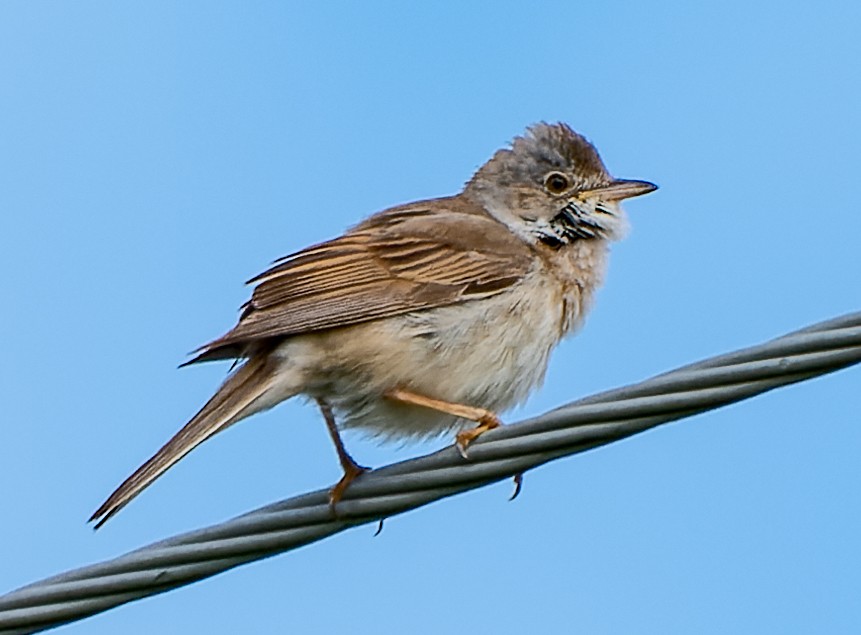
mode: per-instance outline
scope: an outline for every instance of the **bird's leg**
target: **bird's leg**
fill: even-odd
[[[329,496],[330,509],[335,513],[335,506],[341,499],[347,488],[354,479],[370,469],[357,464],[345,448],[337,427],[333,411],[327,402],[321,399],[316,399],[322,413],[342,467],[344,474],[337,484],[330,489]]]
[[[460,432],[456,436],[456,444],[462,456],[467,459],[467,449],[470,443],[486,431],[500,426],[502,423],[495,413],[488,410],[431,398],[401,389],[395,389],[386,393],[386,397],[393,400],[429,408],[448,414],[473,421],[480,425]]]
[[[464,459],[468,458],[467,451],[468,445],[486,431],[499,427],[503,424],[496,414],[488,410],[431,398],[402,389],[397,389],[386,392],[385,396],[390,399],[404,403],[430,408],[448,414],[477,422],[479,426],[459,432],[456,436],[456,446]],[[522,473],[517,473],[514,477],[515,490],[509,500],[512,500],[518,496],[521,490],[523,477]]]
[[[459,417],[477,422],[479,426],[459,432],[456,436],[456,446],[464,459],[468,459],[467,450],[469,444],[485,432],[503,424],[496,414],[485,409],[449,402],[428,397],[401,389],[396,389],[385,393],[387,398],[404,403],[430,408]],[[515,490],[509,500],[516,498],[521,491],[523,477],[521,472],[514,476]]]

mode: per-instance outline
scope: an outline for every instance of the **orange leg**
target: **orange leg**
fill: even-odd
[[[456,446],[464,459],[468,459],[467,450],[469,444],[485,432],[503,424],[496,414],[485,409],[439,400],[400,389],[396,389],[385,393],[387,398],[404,403],[430,408],[442,412],[477,422],[479,425],[473,428],[459,432],[456,436]],[[509,500],[514,500],[521,492],[523,476],[521,472],[514,476],[515,489]]]
[[[425,407],[462,418],[477,422],[479,426],[459,432],[456,436],[456,444],[462,456],[467,459],[467,449],[470,443],[488,430],[498,427],[503,424],[496,414],[485,409],[439,400],[400,389],[396,389],[386,393],[386,397],[399,402]]]
[[[337,484],[330,489],[329,500],[330,509],[335,513],[335,506],[341,499],[347,488],[354,479],[370,469],[357,464],[346,450],[338,430],[332,409],[323,399],[316,399],[323,415],[331,438],[335,446],[338,457],[343,470],[344,474]]]

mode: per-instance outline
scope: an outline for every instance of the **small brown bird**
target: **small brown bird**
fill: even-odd
[[[336,420],[345,428],[359,428],[384,438],[412,439],[457,430],[456,443],[464,455],[471,440],[501,423],[495,413],[521,402],[542,382],[552,349],[581,323],[603,276],[609,241],[622,237],[627,225],[619,201],[656,190],[651,182],[611,178],[593,145],[566,125],[539,123],[497,153],[477,171],[459,195],[393,207],[376,214],[339,237],[282,258],[250,282],[257,285],[235,328],[201,348],[189,364],[213,360],[242,360],[242,364],[203,407],[171,440],[121,484],[89,520],[102,524],[196,446],[226,427],[299,394],[318,402],[345,474],[330,492],[333,507],[351,481],[364,471],[344,449]]]

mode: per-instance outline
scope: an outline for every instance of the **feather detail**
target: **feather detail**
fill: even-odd
[[[225,381],[216,393],[191,420],[160,449],[117,488],[90,518],[90,522],[97,521],[95,528],[97,529],[194,448],[215,434],[263,408],[254,408],[254,403],[268,391],[275,379],[267,354],[260,354],[250,359]]]
[[[341,237],[311,247],[280,259],[268,270],[248,282],[256,285],[237,326],[225,335],[197,350],[198,355],[188,363],[241,356],[264,340],[329,329],[482,298],[501,292],[526,276],[534,265],[534,255],[529,247],[495,219],[471,209],[472,205],[450,199],[439,199],[381,212]]]

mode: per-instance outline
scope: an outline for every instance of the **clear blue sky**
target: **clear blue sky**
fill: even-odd
[[[613,174],[658,182],[659,192],[627,205],[634,231],[615,247],[607,283],[583,332],[556,351],[545,387],[508,421],[861,307],[861,210],[859,206],[861,11],[857,3],[744,2],[688,3],[483,2],[403,8],[400,2],[8,2],[0,4],[0,316],[2,415],[0,419],[0,592],[335,481],[340,471],[317,411],[297,400],[242,424],[201,447],[96,534],[84,521],[114,487],[182,425],[222,380],[227,368],[218,364],[176,370],[186,352],[230,327],[249,291],[241,283],[281,255],[336,234],[368,214],[396,203],[453,193],[492,152],[535,120],[566,121],[595,142]],[[509,504],[507,482],[392,519],[377,539],[369,527],[63,628],[64,633],[408,632],[744,633],[857,633],[861,625],[861,371],[853,369],[657,430],[529,473],[520,500]],[[394,449],[348,435],[349,447],[361,462],[377,466],[438,448],[445,442]]]

